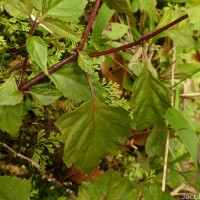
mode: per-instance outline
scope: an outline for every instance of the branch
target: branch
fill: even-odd
[[[67,64],[77,59],[78,55],[79,54],[75,51],[73,52],[72,52],[70,56],[67,58],[56,64],[50,68],[48,70],[49,74],[50,74],[56,71],[62,67],[66,64]],[[20,88],[19,88],[21,92],[27,91],[30,87],[36,84],[41,81],[45,78],[47,77],[47,76],[44,72],[40,74],[34,78],[29,81],[24,85]]]
[[[89,21],[86,28],[82,38],[82,40],[77,49],[80,51],[82,51],[84,47],[86,41],[88,37],[89,33],[91,29],[97,13],[101,0],[96,0],[95,6],[94,7]]]
[[[22,67],[22,71],[21,71],[18,83],[18,88],[20,88],[21,87],[24,75],[25,74],[28,61],[28,55],[29,55],[27,51]],[[33,34],[37,25],[37,19],[34,20],[36,21],[33,21],[31,29],[29,33],[29,37],[31,37]]]
[[[188,16],[186,13],[185,15],[177,19],[163,27],[159,29],[151,31],[142,36],[139,40],[133,42],[126,45],[121,46],[116,48],[111,49],[100,52],[96,52],[96,53],[89,54],[90,57],[94,57],[108,54],[113,53],[118,51],[127,49],[128,48],[142,44],[146,41],[147,41],[152,38],[159,34],[168,29],[174,25],[182,21],[187,18],[188,18]]]
[[[66,192],[72,195],[73,196],[74,196],[74,192],[71,190],[65,187],[66,185],[66,183],[62,183],[58,181],[58,180],[47,174],[45,170],[37,163],[33,160],[19,153],[18,153],[13,149],[6,144],[4,143],[0,143],[5,148],[11,152],[15,157],[18,157],[24,160],[26,160],[31,163],[32,166],[34,167],[39,171],[43,178],[44,178],[50,182],[55,184],[64,189],[65,191]],[[68,185],[70,185],[69,183]]]
[[[188,15],[187,14],[183,16],[165,26],[161,28],[148,33],[142,36],[139,40],[123,46],[115,48],[100,52],[89,54],[90,57],[94,57],[116,52],[122,50],[135,46],[139,45],[152,38],[171,27],[176,24],[182,21],[187,18],[188,18]],[[49,74],[50,74],[56,71],[68,63],[76,60],[78,56],[77,50],[81,50],[81,48],[84,48],[78,46],[72,53],[69,57],[65,59],[48,69]],[[40,74],[31,80],[29,81],[19,89],[19,90],[23,92],[29,89],[31,86],[36,84],[44,79],[47,75],[43,73]],[[90,27],[92,23],[90,22],[91,24],[88,23],[87,30],[84,34],[82,43],[79,45],[82,46],[85,44],[86,38],[89,32],[89,28]],[[95,6],[98,2],[99,3],[100,0],[97,0]],[[91,18],[94,20],[92,17]]]
[[[73,61],[77,60],[78,54],[77,50],[78,51],[82,51],[82,49],[83,49],[89,33],[91,29],[100,4],[101,0],[97,0],[94,7],[93,11],[91,15],[91,17],[88,23],[82,38],[82,40],[78,47],[72,52],[70,56],[48,69],[49,74],[50,74],[56,71],[61,68],[65,65]],[[48,76],[43,72],[31,80],[26,83],[26,84],[19,88],[20,91],[23,92],[29,89],[31,86],[36,84],[42,80],[46,77]]]

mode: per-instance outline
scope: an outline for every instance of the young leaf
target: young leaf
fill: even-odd
[[[156,16],[157,11],[156,9],[157,1],[155,0],[138,0],[139,6],[140,9],[145,11],[151,16],[152,16],[155,21],[157,21],[157,14]]]
[[[46,74],[48,75],[47,60],[47,49],[46,45],[42,39],[40,37],[36,36],[32,36],[27,39],[27,49],[31,57],[39,66],[45,73]]]
[[[0,176],[0,199],[3,200],[26,200],[30,199],[31,186],[31,182],[30,180],[22,179],[16,177],[4,176]]]
[[[90,101],[80,107],[74,112],[65,115],[59,118],[59,120],[55,123],[64,136],[64,141],[65,145],[64,152],[64,161],[69,168],[74,162],[76,167],[81,169],[87,172],[91,171],[99,162],[104,157],[109,154],[114,154],[118,152],[119,147],[131,133],[129,113],[121,108],[109,106],[104,104],[97,101]]]
[[[91,58],[84,52],[79,52],[78,60],[77,60],[79,65],[83,71],[87,72],[88,74],[92,75],[93,73]]]
[[[51,17],[57,18],[64,21],[76,23],[81,14],[82,14],[87,3],[87,0],[74,0],[70,1],[56,0],[45,0],[44,3],[44,7],[43,14],[42,18]]]
[[[18,104],[14,106],[4,105],[5,106],[0,106],[0,130],[5,131],[12,137],[18,137],[19,135],[19,129],[22,123],[23,108],[22,104]]]
[[[37,89],[32,89],[26,93],[30,93],[32,95],[36,102],[37,102],[43,105],[48,105],[54,102],[59,98],[61,97],[61,93],[57,91],[50,90],[50,89],[39,88]]]
[[[77,101],[87,101],[91,99],[91,95],[89,87],[86,79],[84,75],[82,70],[74,63],[72,64],[67,65],[68,67],[63,68],[50,75],[49,76],[57,88],[64,96],[74,100]],[[96,97],[99,99],[103,100],[103,90],[101,86],[96,79],[91,77],[91,80],[93,84],[95,92]]]
[[[197,135],[185,118],[174,108],[171,108],[167,110],[165,117],[168,122],[176,131],[178,135],[183,142],[191,156],[196,166],[198,167],[198,147],[199,139]]]
[[[118,23],[111,23],[111,31],[104,31],[104,35],[110,39],[113,40],[117,40],[124,36],[126,32],[127,32],[129,27],[127,25]]]
[[[133,87],[133,90],[131,99],[130,104],[133,114],[133,122],[138,130],[143,130],[152,125],[159,119],[162,118],[166,111],[170,106],[169,91],[161,82],[153,77],[149,71],[146,66],[145,66],[142,72],[138,78],[136,80]]]
[[[23,100],[23,96],[21,92],[18,90],[15,80],[14,76],[11,76],[5,83],[1,85],[0,90],[0,105],[15,105],[19,103]]]
[[[119,173],[117,172],[112,171],[108,171],[103,175],[96,181],[84,182],[81,186],[78,195],[78,200],[84,200],[88,199],[94,200],[98,199],[117,200],[121,200],[136,199],[136,192],[132,189],[134,188],[133,183],[129,181],[127,177],[121,177]]]
[[[189,21],[192,23],[196,23],[200,21],[200,11],[199,13],[200,8],[200,4],[198,5],[197,5],[188,9],[187,12],[189,17]]]
[[[69,25],[62,21],[58,19],[46,18],[43,22],[42,20],[42,24],[45,26],[54,33],[62,37],[67,38],[76,42],[78,42],[80,39],[80,37],[70,29]]]

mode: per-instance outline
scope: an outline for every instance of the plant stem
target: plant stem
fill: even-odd
[[[22,70],[20,74],[20,77],[18,83],[18,88],[20,88],[22,84],[23,78],[26,71],[26,67],[28,62],[28,55],[29,55],[27,51],[22,67]],[[34,22],[33,20],[33,23],[31,29],[29,33],[29,37],[31,37],[33,34],[37,25],[37,20],[36,18]]]
[[[96,0],[96,2],[93,9],[92,13],[90,17],[90,19],[87,25],[82,38],[81,42],[78,47],[77,50],[82,51],[86,42],[87,39],[90,31],[92,27],[94,21],[99,7],[101,0]]]
[[[146,41],[147,41],[152,38],[159,34],[168,29],[174,25],[182,21],[187,18],[188,18],[188,16],[186,13],[185,15],[177,19],[163,27],[159,29],[151,31],[142,36],[139,40],[133,42],[126,45],[121,46],[116,48],[111,49],[100,52],[96,52],[96,53],[89,54],[90,57],[95,57],[108,54],[113,53],[118,51],[127,49],[128,48],[142,44]]]
[[[183,16],[165,26],[161,28],[148,33],[142,36],[139,40],[123,46],[115,48],[100,52],[89,54],[90,57],[94,57],[116,52],[122,50],[135,46],[139,45],[152,38],[171,27],[176,24],[182,21],[187,18],[188,18],[188,16],[187,14]],[[77,47],[68,58],[65,59],[48,69],[49,74],[55,72],[66,64],[68,63],[76,60],[78,56],[77,50],[81,50],[81,48]],[[40,74],[31,80],[26,83],[26,84],[19,88],[19,90],[23,92],[27,90],[32,86],[38,83],[44,79],[47,75],[43,73]],[[82,46],[86,43],[84,42],[83,41],[80,45]],[[88,31],[84,33],[86,35],[90,32]],[[99,1],[100,0],[96,1],[99,2]],[[85,35],[84,38],[86,37]]]

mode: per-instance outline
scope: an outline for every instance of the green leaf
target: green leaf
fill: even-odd
[[[136,193],[133,189],[133,183],[129,181],[127,177],[121,177],[119,173],[117,172],[112,171],[108,171],[103,175],[96,181],[84,182],[81,186],[78,195],[78,200],[90,200],[88,199],[95,200],[127,200],[136,199]]]
[[[161,191],[161,186],[157,183],[151,183],[149,184],[144,186],[143,189],[143,193],[145,200],[153,200],[151,199],[156,200],[175,200],[175,198],[174,198],[168,194]]]
[[[47,49],[46,45],[42,39],[40,37],[36,36],[32,36],[27,39],[27,49],[31,57],[39,66],[43,71],[44,69],[45,74],[47,74],[48,76],[47,59]]]
[[[19,135],[19,129],[22,124],[23,107],[22,104],[18,104],[14,106],[3,105],[5,106],[0,106],[0,130],[5,131],[11,136],[14,137],[18,137]]]
[[[134,18],[130,8],[129,7],[129,6],[126,0],[114,0],[116,1],[110,0],[105,0],[103,1],[107,4],[110,9],[114,9],[115,11],[128,15],[134,22],[135,20],[135,18]]]
[[[26,200],[30,199],[31,186],[31,182],[30,180],[22,179],[15,177],[4,176],[0,176],[0,199],[3,200]]]
[[[194,27],[191,25],[189,23],[188,19],[185,19],[185,20],[175,25],[169,29],[160,34],[156,37],[164,37],[168,36],[169,37],[180,46],[186,46],[191,44],[194,42],[193,39],[193,31]],[[171,10],[173,11],[169,11],[164,14],[157,27],[155,28],[157,29],[161,28],[166,25],[182,16],[184,14],[179,10]],[[179,37],[176,36],[178,35]]]
[[[145,66],[142,72],[135,82],[133,88],[132,96],[130,101],[130,105],[132,110],[133,116],[133,122],[138,130],[143,130],[154,124],[158,119],[162,118],[165,113],[167,108],[171,106],[170,105],[169,90],[163,84],[163,83],[153,77],[149,71],[146,66]]]
[[[83,71],[84,71],[91,75],[94,74],[93,71],[92,67],[92,63],[91,59],[85,52],[81,51],[82,52],[79,52],[78,60],[77,60],[79,65]]]
[[[139,6],[140,9],[146,11],[155,21],[159,20],[157,18],[156,12],[157,13],[156,7],[157,3],[157,1],[155,0],[138,0]]]
[[[77,101],[87,101],[91,99],[91,95],[89,87],[86,79],[84,75],[82,70],[78,67],[76,63],[71,63],[73,64],[69,64],[65,67],[57,71],[50,75],[49,76],[49,77],[53,82],[57,88],[64,96],[74,100]],[[102,87],[95,78],[91,77],[91,80],[93,84],[96,97],[99,99],[103,100],[103,91]]]
[[[106,26],[109,22],[111,18],[114,13],[114,10],[109,9],[105,3],[104,2],[98,12],[98,14],[94,23],[94,27],[92,32],[91,39],[99,39],[97,38],[101,37],[102,33]]]
[[[200,4],[199,4],[194,7],[189,8],[187,11],[189,17],[189,21],[192,23],[196,23],[200,21],[200,11],[199,13],[200,8]]]
[[[184,75],[190,75],[196,72],[200,71],[200,63],[186,63],[176,66],[175,71],[181,73],[179,72],[184,73]]]
[[[9,2],[11,4],[18,10],[24,14],[30,16],[32,11],[32,5],[31,0],[13,0]]]
[[[14,76],[11,76],[5,83],[1,85],[0,90],[0,105],[15,105],[19,103],[23,100],[23,96],[21,92],[19,91],[17,86],[15,80]]]
[[[42,19],[46,18],[47,17],[53,17],[67,22],[71,22],[75,23],[79,20],[78,19],[84,11],[84,9],[87,3],[87,0],[74,0],[70,1],[56,0],[45,0],[44,3],[44,7]]]
[[[70,39],[76,42],[80,41],[80,37],[72,30],[71,30],[69,25],[62,21],[57,19],[47,18],[43,21],[42,20],[42,24],[48,28],[49,30],[55,34],[56,34],[62,37]]]
[[[109,154],[115,154],[118,152],[120,145],[122,145],[131,132],[130,123],[129,113],[121,108],[109,106],[104,104],[97,101],[90,101],[80,107],[74,112],[65,115],[59,118],[59,120],[55,123],[64,136],[65,147],[64,150],[64,161],[69,168],[74,162],[76,167],[80,168],[87,172],[91,171],[99,162],[104,157]]]
[[[60,92],[51,90],[49,89],[40,88],[36,89],[32,89],[26,93],[30,93],[33,97],[35,101],[43,105],[48,105],[54,102],[59,98],[62,96]]]
[[[104,31],[104,35],[110,39],[113,40],[117,40],[121,38],[125,35],[128,30],[129,27],[127,25],[118,23],[112,23],[110,24],[111,26],[111,30],[109,31]]]
[[[153,130],[152,130],[150,135],[148,136],[147,141],[145,147],[146,153],[147,153],[149,157],[151,157],[159,155],[163,156],[165,151],[165,147],[167,135],[167,128],[166,124],[164,120],[158,120],[154,126]]]
[[[165,117],[168,122],[176,131],[178,135],[188,150],[196,166],[197,168],[198,166],[198,147],[199,139],[197,135],[188,122],[181,114],[182,113],[178,112],[175,108],[171,108],[167,110]]]
[[[40,0],[31,0],[31,2],[34,8],[35,8],[40,11],[42,10],[42,1]]]
[[[200,1],[198,0],[186,0],[186,5],[188,8],[193,7],[200,5]]]

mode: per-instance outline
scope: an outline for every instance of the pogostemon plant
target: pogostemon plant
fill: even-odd
[[[36,187],[36,195],[31,187],[40,181],[36,176],[33,167],[38,170],[43,178],[63,189],[63,194],[59,191],[54,197],[49,194],[45,197],[53,199],[140,199],[173,199],[180,195],[180,189],[186,196],[188,191],[194,194],[198,193],[199,173],[199,138],[197,133],[181,113],[179,94],[183,81],[200,71],[199,58],[200,2],[187,0],[179,1],[133,0],[93,0],[42,0],[1,0],[0,26],[1,30],[0,41],[0,119],[1,147],[0,155],[5,169],[5,162],[15,159],[10,157],[9,152],[21,159],[18,164],[23,163],[32,171],[25,178],[13,177],[4,171],[0,177],[0,199],[10,199],[14,196],[18,199],[41,199],[41,190]],[[60,152],[61,160],[60,164],[64,179],[56,173],[56,151]],[[174,174],[178,176],[177,182],[173,184],[170,177]],[[181,163],[184,161],[192,166],[187,168]],[[182,152],[177,152],[178,145],[182,148]],[[75,183],[81,183],[79,189]],[[65,175],[71,171],[73,175]],[[23,161],[29,161],[30,166]],[[140,150],[143,145],[144,151]],[[187,169],[188,173],[184,175]]]

